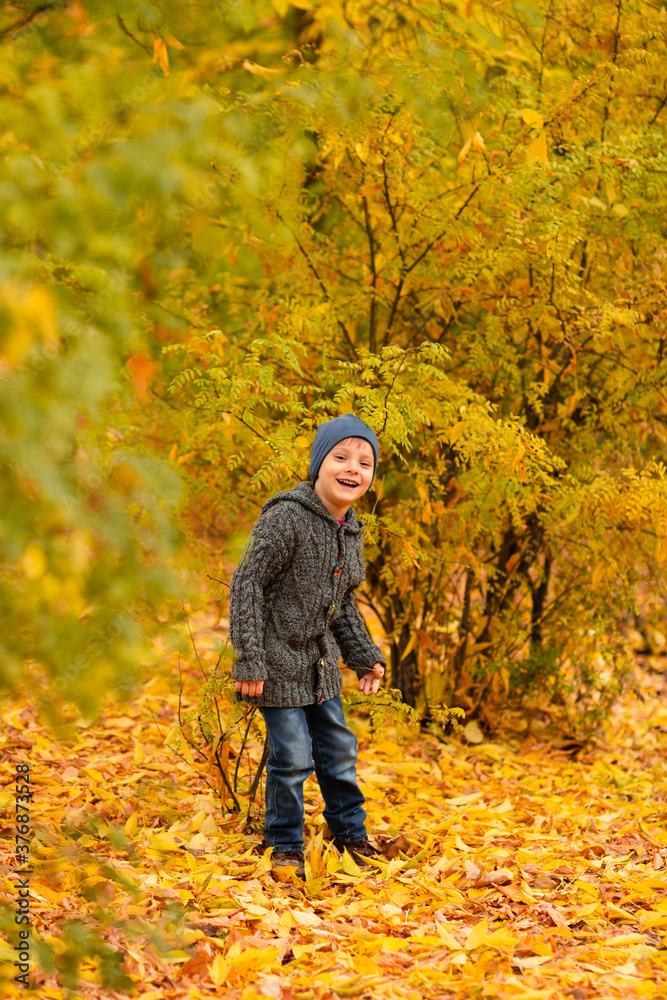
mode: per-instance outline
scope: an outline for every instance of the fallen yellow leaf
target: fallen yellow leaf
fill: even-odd
[[[488,923],[486,919],[484,919],[473,928],[472,928],[466,938],[465,945],[466,950],[471,951],[478,947],[483,943],[484,943],[488,935]]]

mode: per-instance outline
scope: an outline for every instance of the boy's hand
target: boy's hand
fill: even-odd
[[[369,672],[365,673],[359,681],[359,690],[365,695],[377,693],[380,685],[381,680],[385,673],[385,669],[382,664],[376,662]]]
[[[235,690],[245,696],[257,697],[261,696],[263,692],[264,682],[263,680],[253,682],[251,681],[237,681],[235,683]]]

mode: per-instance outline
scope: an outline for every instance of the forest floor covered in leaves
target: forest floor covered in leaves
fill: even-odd
[[[406,730],[403,744],[389,731],[372,741],[365,718],[355,720],[360,742],[359,780],[367,799],[368,830],[392,857],[361,871],[326,844],[316,783],[307,786],[307,882],[305,888],[273,882],[259,833],[244,834],[238,815],[225,815],[203,781],[164,744],[178,716],[178,664],[169,657],[128,703],[111,705],[93,725],[80,724],[72,744],[56,743],[25,700],[5,707],[0,741],[6,844],[12,835],[15,764],[29,761],[32,781],[31,909],[33,930],[62,969],[82,956],[76,993],[83,997],[200,998],[308,1000],[353,996],[375,998],[521,998],[525,1000],[602,997],[663,997],[667,995],[667,882],[666,685],[661,660],[638,667],[635,687],[615,709],[606,733],[574,756],[566,744],[535,733],[468,746],[458,735],[443,740]],[[9,906],[3,916],[3,996],[20,995],[11,965],[16,934]],[[222,635],[200,616],[193,631],[203,663],[214,664]],[[43,1000],[64,998],[63,972],[43,970],[35,961],[31,975]],[[194,660],[181,664],[184,703],[196,699],[201,676]],[[121,969],[133,984],[101,985],[102,969]],[[13,857],[4,854],[3,881],[10,898]],[[77,921],[86,921],[97,934],[86,937]]]

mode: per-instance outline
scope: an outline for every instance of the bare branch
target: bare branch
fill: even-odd
[[[616,23],[614,31],[614,49],[612,61],[612,72],[611,70],[607,99],[605,105],[601,132],[600,141],[604,142],[609,113],[615,74],[615,69],[618,57],[619,41],[619,31],[622,8],[622,1],[618,0],[617,7],[617,14]]]
[[[117,21],[122,31],[141,48],[150,55],[153,55],[151,48],[139,40],[136,36],[131,33],[125,24],[121,16],[117,14]]]
[[[278,211],[276,216],[290,229],[297,245],[309,268],[315,277],[327,301],[333,304],[330,294],[309,255],[296,234]],[[337,318],[337,325],[344,335],[348,344],[353,352],[354,360],[358,359],[356,348],[343,322]]]
[[[29,14],[5,28],[0,33],[0,41],[17,33],[29,26],[40,14],[57,9],[64,9],[68,4],[69,0],[53,0],[53,2],[44,3]]]
[[[371,353],[376,354],[376,284],[377,278],[376,265],[375,242],[367,200],[365,196],[363,200],[365,228],[368,239],[372,274],[372,294],[370,311],[369,330],[369,349]]]

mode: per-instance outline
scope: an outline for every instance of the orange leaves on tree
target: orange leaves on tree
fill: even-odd
[[[475,131],[464,143],[458,155],[458,160],[460,167],[464,164],[470,152],[484,152],[486,148],[484,140],[479,131]]]
[[[153,48],[153,65],[159,63],[164,72],[165,76],[169,76],[170,72],[169,59],[167,46],[163,38],[158,37],[154,39]]]
[[[170,74],[170,67],[167,43],[173,47],[183,50],[184,46],[172,35],[166,35],[164,38],[159,36],[154,39],[153,46],[153,65],[159,64],[167,78]]]
[[[0,366],[4,361],[13,366],[35,343],[48,350],[51,357],[56,353],[58,340],[57,317],[54,298],[49,290],[42,286],[7,279],[0,287]]]
[[[156,369],[156,364],[146,352],[139,352],[127,358],[126,365],[130,375],[134,391],[137,397],[141,401],[145,401],[148,397],[153,376]]]
[[[270,79],[280,72],[280,70],[276,68],[265,67],[248,59],[244,59],[242,64],[244,69],[254,75],[258,75],[267,79]]]
[[[406,553],[408,558],[410,562],[413,566],[419,566],[417,554],[415,548],[411,542],[407,539],[403,537],[402,542],[403,548]]]

